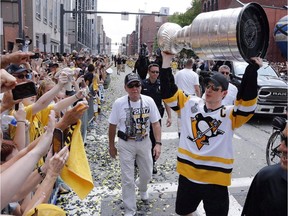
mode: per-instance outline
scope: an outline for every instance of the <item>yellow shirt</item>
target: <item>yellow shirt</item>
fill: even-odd
[[[50,105],[49,105],[44,109],[40,111],[34,115],[32,115],[32,105],[31,105],[24,107],[24,109],[26,112],[26,118],[30,123],[29,136],[30,134],[30,142],[34,141],[34,140],[40,136],[45,132],[44,127],[48,124],[50,111],[53,109],[54,105],[52,104]],[[11,136],[12,140],[15,135],[16,127],[12,127],[14,126],[10,127],[10,138]],[[13,109],[12,114],[13,116],[13,114],[14,110]]]

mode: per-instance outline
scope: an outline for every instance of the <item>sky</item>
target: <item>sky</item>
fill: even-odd
[[[159,12],[161,7],[169,7],[169,14],[171,15],[175,12],[185,13],[187,9],[191,7],[192,0],[97,0],[98,11],[121,12],[126,11],[124,12],[129,12],[138,13],[139,10],[143,10],[146,13]],[[126,36],[127,34],[131,34],[134,29],[135,31],[135,25],[136,15],[129,15],[129,21],[121,20],[121,14],[99,14],[103,19],[103,24],[105,33],[106,31],[106,36],[112,39],[112,43],[121,43],[121,38]],[[115,51],[116,47],[112,47],[112,52]]]

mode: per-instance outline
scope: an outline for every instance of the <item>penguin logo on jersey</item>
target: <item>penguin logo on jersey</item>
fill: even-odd
[[[212,117],[208,116],[209,117],[205,117],[200,113],[195,116],[195,118],[191,118],[191,126],[192,130],[193,138],[189,136],[187,138],[196,143],[197,147],[199,150],[205,145],[209,145],[209,138],[224,134],[224,131],[223,131],[217,128],[223,123],[219,120],[213,119]]]

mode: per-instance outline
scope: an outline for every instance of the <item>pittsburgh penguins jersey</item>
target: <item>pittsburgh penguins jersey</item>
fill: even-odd
[[[225,186],[231,185],[231,178],[234,159],[232,141],[234,129],[239,127],[248,121],[253,115],[256,108],[257,94],[257,71],[258,67],[255,65],[249,65],[246,69],[234,106],[222,106],[215,110],[208,110],[203,99],[195,96],[186,96],[183,91],[176,86],[172,73],[171,68],[161,69],[160,74],[160,80],[163,100],[175,111],[181,114],[181,133],[177,156],[177,172],[192,181],[197,183],[208,184],[215,184]]]

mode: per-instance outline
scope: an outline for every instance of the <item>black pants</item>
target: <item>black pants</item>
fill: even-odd
[[[210,184],[201,184],[195,183],[183,176],[181,174],[179,177],[179,183],[177,192],[176,205],[176,213],[180,215],[186,215],[191,213],[195,211],[202,199],[204,207],[207,216],[227,216],[229,209],[229,201],[228,188],[225,186]]]

